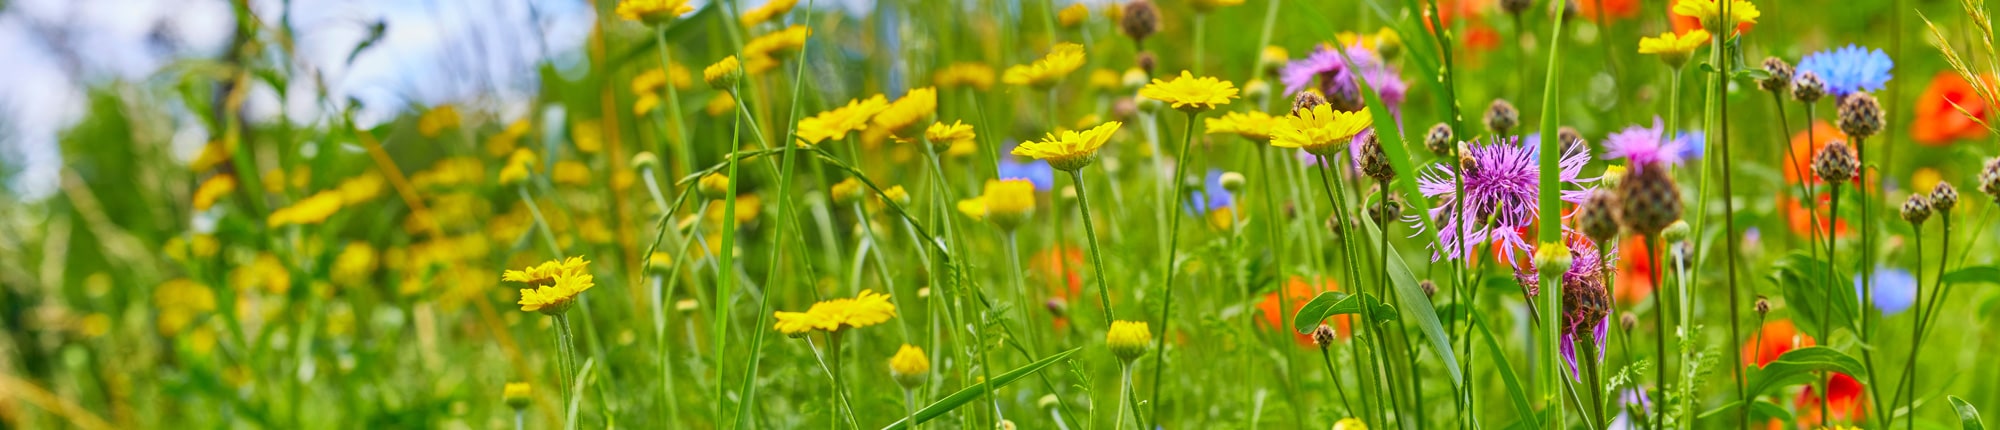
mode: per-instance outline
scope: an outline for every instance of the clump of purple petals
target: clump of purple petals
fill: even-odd
[[[1639,169],[1654,165],[1673,167],[1701,156],[1705,136],[1699,133],[1683,133],[1672,139],[1665,139],[1665,127],[1660,118],[1654,117],[1654,125],[1650,128],[1634,125],[1608,136],[1605,145],[1607,158],[1624,158],[1632,168]]]
[[[1524,235],[1538,217],[1540,174],[1537,138],[1525,139],[1514,137],[1489,144],[1470,143],[1464,156],[1471,161],[1461,172],[1448,164],[1434,164],[1420,170],[1418,177],[1420,191],[1427,198],[1439,199],[1428,214],[1438,230],[1439,240],[1433,246],[1433,261],[1441,259],[1459,259],[1473,252],[1476,245],[1492,241],[1508,262],[1520,262],[1534,247]],[[1587,185],[1597,182],[1598,178],[1580,178],[1581,171],[1591,158],[1583,146],[1575,146],[1565,150],[1560,159],[1559,179],[1564,187],[1560,199],[1573,204],[1583,202]],[[1460,177],[1464,182],[1464,195],[1458,195],[1456,183]]]
[[[1354,88],[1355,70],[1378,93],[1384,104],[1392,109],[1398,108],[1405,99],[1407,87],[1396,71],[1389,67],[1375,52],[1357,45],[1351,45],[1345,49],[1348,58],[1353,64],[1345,62],[1339,52],[1322,46],[1306,57],[1287,64],[1281,72],[1281,80],[1285,87],[1286,94],[1296,94],[1313,85],[1317,78],[1322,94],[1334,94],[1333,88]]]

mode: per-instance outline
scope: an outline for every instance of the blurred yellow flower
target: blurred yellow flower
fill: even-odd
[[[665,23],[693,11],[693,7],[687,4],[687,0],[623,0],[616,6],[616,13],[624,19],[642,22],[649,25],[657,25]]]
[[[377,252],[365,241],[350,241],[336,257],[331,269],[331,279],[336,283],[347,286],[362,286],[368,284],[378,265]]]
[[[1075,171],[1089,165],[1095,161],[1097,152],[1121,126],[1120,122],[1112,121],[1083,132],[1079,132],[1071,130],[1048,134],[1044,140],[1022,143],[1012,150],[1012,154],[1047,161],[1052,167],[1067,171]]]
[[[156,287],[153,293],[154,307],[159,310],[156,320],[157,329],[161,335],[170,336],[180,333],[193,324],[198,317],[217,308],[214,294],[207,286],[185,278],[177,278],[165,282]]]
[[[1106,342],[1113,355],[1127,363],[1145,354],[1151,341],[1152,335],[1149,330],[1147,323],[1142,321],[1125,321],[1121,320],[1113,322],[1106,335]]]
[[[270,294],[281,294],[289,290],[291,283],[290,273],[286,266],[273,254],[266,252],[257,255],[249,264],[236,267],[229,272],[229,285],[237,291],[247,291],[260,289]]]
[[[555,163],[551,175],[552,179],[555,183],[565,185],[588,185],[590,181],[590,168],[581,162],[572,160],[566,160]]]
[[[272,228],[288,225],[318,224],[322,222],[340,209],[343,205],[343,200],[337,191],[322,191],[285,207],[274,210],[267,218],[267,226]]]
[[[761,74],[777,67],[779,60],[791,52],[802,48],[812,31],[809,27],[794,25],[784,29],[755,38],[746,43],[743,49],[744,55],[742,61],[746,72],[755,75]]]
[[[415,187],[421,189],[432,189],[474,184],[484,181],[486,177],[485,167],[479,159],[472,157],[466,156],[449,158],[438,161],[429,168],[416,172],[409,177],[409,182]]]
[[[355,176],[341,182],[334,190],[340,195],[344,205],[349,206],[372,200],[380,195],[386,185],[385,181],[381,175],[372,171],[369,171]]]
[[[510,407],[517,410],[522,409],[528,406],[531,400],[531,389],[529,384],[525,382],[508,382],[503,387],[503,391],[502,395],[504,403]]]
[[[661,104],[662,97],[654,94],[639,94],[636,98],[633,104],[633,115],[638,116],[642,116],[650,113]]]
[[[892,377],[901,385],[907,389],[913,389],[923,385],[928,377],[930,369],[930,361],[921,349],[915,345],[904,344],[890,360],[889,365]]]
[[[1101,68],[1092,71],[1088,81],[1088,87],[1095,90],[1109,91],[1118,89],[1121,85],[1121,76],[1117,71],[1106,68]]]
[[[736,101],[730,92],[717,92],[707,103],[704,109],[707,114],[712,117],[720,117],[734,111],[736,107]]]
[[[1266,67],[1274,67],[1283,65],[1289,61],[1289,53],[1287,49],[1281,46],[1274,45],[1270,45],[1263,48],[1260,52],[1260,62]]]
[[[461,119],[460,115],[452,105],[442,105],[424,112],[419,118],[418,126],[420,134],[428,138],[438,138],[445,130],[459,126]]]
[[[1219,118],[1205,118],[1206,134],[1233,134],[1259,142],[1266,142],[1272,139],[1273,130],[1278,127],[1281,122],[1279,118],[1259,111],[1248,112],[1230,112]]]
[[[1710,32],[1700,29],[1695,29],[1678,35],[1671,31],[1665,32],[1657,37],[1644,37],[1640,40],[1638,52],[1642,54],[1651,54],[1658,55],[1668,66],[1677,68],[1686,63],[1693,51],[1708,43],[1711,38]]]
[[[213,141],[204,145],[202,150],[190,163],[190,171],[197,172],[204,172],[218,165],[231,162],[232,153],[231,148],[226,147],[222,141]]]
[[[735,55],[727,56],[713,64],[704,68],[703,74],[704,80],[711,88],[721,90],[728,90],[734,87],[742,75],[742,66]]]
[[[851,328],[865,327],[885,322],[895,315],[895,306],[889,302],[888,296],[876,293],[871,290],[863,290],[857,297],[833,299],[814,304],[805,312],[791,312],[779,311],[774,314],[778,322],[773,326],[776,330],[789,335],[805,334],[815,330],[833,332]]]
[[[983,63],[973,62],[962,62],[949,65],[933,73],[933,84],[939,87],[948,88],[969,87],[981,90],[989,89],[993,85],[994,79],[994,70],[989,66]]]
[[[926,129],[925,138],[933,145],[949,145],[955,148],[959,143],[973,143],[976,137],[973,127],[956,120],[950,124],[938,122],[932,124]]]
[[[1058,20],[1063,27],[1068,28],[1072,28],[1077,26],[1089,18],[1089,12],[1088,7],[1081,3],[1072,3],[1071,5],[1062,9],[1058,13]]]
[[[1191,4],[1199,13],[1207,13],[1222,7],[1239,5],[1244,3],[1244,0],[1192,0]]]
[[[796,6],[796,0],[771,0],[760,6],[744,12],[739,20],[744,28],[753,27],[783,15],[787,13]]]
[[[1230,99],[1237,98],[1238,91],[1231,82],[1211,77],[1196,78],[1188,71],[1183,70],[1180,76],[1171,81],[1153,79],[1152,83],[1142,88],[1139,94],[1144,97],[1168,103],[1176,109],[1191,113],[1204,111],[1230,103]]]
[[[207,211],[215,202],[233,192],[238,187],[234,175],[224,174],[218,174],[202,182],[194,193],[192,204],[195,211]]]
[[[983,221],[987,215],[987,209],[986,202],[983,196],[959,200],[956,204],[956,209],[962,214],[975,221]]]
[[[590,154],[602,152],[604,144],[602,122],[595,119],[577,121],[569,128],[571,141],[579,152]]]
[[[1036,208],[1035,186],[1032,182],[1024,179],[987,180],[982,194],[979,198],[983,207],[985,218],[989,219],[1004,230],[1010,231],[1028,221]]]
[[[510,185],[525,180],[528,176],[533,165],[537,164],[535,155],[525,147],[515,150],[508,158],[505,165],[499,173],[498,182],[503,185]]]
[[[594,286],[594,277],[586,271],[589,262],[577,257],[570,257],[562,261],[552,260],[520,271],[510,270],[503,273],[502,279],[507,281],[537,284],[534,289],[520,289],[521,298],[518,303],[523,311],[538,312],[550,315],[559,314],[566,310],[575,297]],[[539,285],[545,282],[550,284]]]
[[[873,125],[881,128],[899,140],[907,140],[910,129],[932,115],[936,111],[937,102],[936,89],[931,87],[912,89],[874,116]]]
[[[1068,74],[1080,67],[1083,63],[1085,56],[1082,46],[1074,43],[1062,43],[1055,46],[1047,56],[1027,64],[1008,67],[1003,76],[1003,82],[1012,85],[1023,85],[1047,88],[1059,82]]]
[[[1366,108],[1353,112],[1337,111],[1327,104],[1323,104],[1284,118],[1273,131],[1271,145],[1283,148],[1299,148],[1315,155],[1328,156],[1345,150],[1353,137],[1372,126],[1372,117]]]
[[[1368,428],[1363,421],[1357,418],[1344,418],[1335,423],[1332,430],[1367,430]]]
[[[1677,15],[1695,18],[1701,21],[1704,25],[1713,24],[1721,13],[1721,4],[1716,0],[1680,0],[1673,5],[1672,12]],[[1731,0],[1730,10],[1731,22],[1723,26],[1730,27],[1740,23],[1756,23],[1761,14],[1754,4],[1746,0]]]
[[[870,119],[888,107],[888,102],[881,94],[865,100],[853,99],[845,106],[824,112],[816,116],[800,120],[797,127],[797,136],[809,144],[816,145],[829,139],[839,140],[856,131],[865,130]]]

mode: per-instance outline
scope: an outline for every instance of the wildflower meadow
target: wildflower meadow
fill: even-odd
[[[1980,411],[2000,409],[2000,84],[2000,54],[1988,2],[1977,0],[480,0],[313,2],[278,0],[0,1],[0,45],[33,49],[76,73],[0,83],[0,218],[0,428],[1291,429],[1984,429]],[[80,31],[54,10],[126,7],[220,18],[148,30]],[[154,59],[90,73],[103,59],[146,52]],[[401,84],[369,84],[368,66],[402,71]],[[66,109],[32,103],[22,94],[68,94]],[[187,34],[213,34],[208,49],[172,49]],[[447,46],[416,56],[408,43]]]

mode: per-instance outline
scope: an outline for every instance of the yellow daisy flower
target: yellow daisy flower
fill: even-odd
[[[1012,85],[1023,85],[1046,88],[1058,83],[1068,74],[1080,67],[1083,63],[1085,56],[1082,46],[1074,43],[1063,43],[1055,46],[1048,55],[1029,64],[1019,65],[1008,68],[1003,75],[1003,82]]]
[[[925,119],[929,117],[936,111],[937,101],[936,89],[931,87],[910,89],[904,96],[891,103],[873,118],[873,125],[880,127],[900,140],[906,137],[906,132]]]
[[[1082,132],[1071,130],[1048,134],[1044,140],[1021,143],[1010,153],[1014,155],[1025,156],[1046,161],[1053,167],[1067,171],[1075,171],[1089,165],[1095,161],[1097,152],[1123,124],[1114,120]]]
[[[901,385],[909,389],[913,389],[923,385],[928,376],[930,368],[930,362],[920,347],[906,344],[901,346],[897,353],[890,359],[889,364],[892,377]]]
[[[418,123],[419,133],[428,138],[437,138],[446,130],[457,127],[461,121],[461,117],[453,105],[443,105],[424,112],[419,118]]]
[[[1244,138],[1262,142],[1271,141],[1273,130],[1279,126],[1281,122],[1279,117],[1275,117],[1260,111],[1249,112],[1230,112],[1219,118],[1205,118],[1206,134],[1235,134]]]
[[[624,0],[617,5],[616,13],[627,20],[640,21],[649,25],[657,25],[667,23],[674,19],[693,11],[693,7],[687,4],[687,0]]]
[[[273,211],[267,218],[267,225],[274,228],[286,225],[300,225],[321,223],[342,207],[343,201],[338,192],[330,190],[320,192],[287,206]]]
[[[594,286],[594,277],[586,271],[589,262],[579,257],[570,257],[560,261],[553,260],[521,270],[506,270],[501,278],[506,281],[534,284],[548,284],[520,290],[521,297],[518,303],[523,311],[540,312],[550,315],[559,314],[566,310],[575,297]]]
[[[805,312],[791,312],[779,311],[774,314],[778,322],[773,326],[776,330],[789,335],[802,335],[815,330],[831,332],[852,328],[865,327],[885,322],[895,315],[895,306],[889,302],[887,295],[876,293],[871,290],[863,290],[857,297],[833,299],[816,303]]]
[[[1350,418],[1352,417],[1342,419],[1336,422],[1333,427],[1333,430],[1367,430],[1368,428],[1364,422],[1357,418]]]
[[[950,124],[939,122],[934,123],[927,128],[925,135],[926,139],[933,145],[950,145],[955,148],[958,144],[967,143],[973,143],[976,136],[972,126],[956,120]]]
[[[785,14],[796,6],[797,0],[771,0],[763,5],[744,12],[740,19],[741,25],[747,28],[753,27]]]
[[[839,140],[853,132],[867,129],[868,121],[889,106],[885,96],[877,95],[865,100],[853,99],[845,106],[824,112],[816,116],[800,120],[797,127],[797,136],[809,145],[816,145],[829,139]]]
[[[549,282],[559,275],[566,273],[580,272],[586,269],[589,262],[579,257],[572,256],[562,260],[552,260],[520,270],[507,270],[503,272],[502,281],[535,284]]]
[[[206,211],[216,202],[234,191],[237,187],[237,182],[233,175],[220,174],[203,181],[198,187],[192,200],[194,211]]]
[[[1151,83],[1140,90],[1139,94],[1144,97],[1168,103],[1173,107],[1186,112],[1195,113],[1212,109],[1217,106],[1229,104],[1230,99],[1237,98],[1238,91],[1231,82],[1225,81],[1212,77],[1195,78],[1190,72],[1184,70],[1180,76],[1171,81],[1153,79]]]
[[[1068,28],[1072,28],[1077,26],[1089,18],[1089,10],[1083,3],[1074,3],[1060,10],[1057,15],[1058,20],[1063,27]]]
[[[704,111],[711,117],[719,117],[732,112],[736,109],[736,101],[732,95],[728,92],[717,92],[710,99],[704,107]]]
[[[1672,12],[1677,15],[1696,18],[1702,21],[1704,25],[1713,24],[1721,13],[1721,4],[1716,0],[1682,0],[1674,5]],[[1724,26],[1733,26],[1739,23],[1756,23],[1761,14],[1754,4],[1746,0],[1731,0],[1730,10],[1731,22]]]
[[[1654,54],[1671,67],[1678,68],[1685,64],[1690,57],[1693,51],[1709,42],[1711,35],[1706,30],[1695,29],[1682,34],[1676,34],[1670,31],[1662,33],[1659,37],[1643,37],[1639,44],[1638,52],[1642,54]]]
[[[1372,126],[1372,117],[1366,108],[1356,112],[1337,111],[1325,103],[1308,110],[1284,118],[1273,131],[1271,145],[1284,148],[1299,148],[1316,155],[1329,156],[1345,149],[1353,137]]]
[[[984,221],[987,215],[987,209],[986,202],[983,196],[963,199],[956,203],[956,209],[962,214],[975,221]]]
[[[743,72],[741,64],[735,56],[731,55],[726,57],[711,65],[704,68],[703,73],[704,80],[712,88],[720,90],[727,90],[733,87],[740,78]]]
[[[987,180],[982,194],[979,198],[985,218],[989,219],[1004,230],[1010,231],[1028,221],[1036,208],[1036,200],[1034,183],[1023,179]]]
[[[933,83],[938,87],[946,88],[969,87],[981,90],[989,89],[994,81],[994,70],[989,66],[983,63],[973,62],[962,62],[949,65],[933,73]]]
[[[746,42],[743,49],[744,55],[742,62],[747,73],[758,75],[776,68],[780,59],[804,46],[812,32],[809,27],[794,25],[782,30],[763,35]]]
[[[1114,356],[1128,363],[1145,354],[1151,342],[1152,335],[1149,330],[1147,323],[1142,321],[1121,321],[1113,322],[1106,335],[1106,342]]]
[[[499,173],[498,181],[505,186],[520,182],[528,177],[530,170],[536,162],[536,157],[532,152],[524,148],[519,148],[509,155],[505,165]]]

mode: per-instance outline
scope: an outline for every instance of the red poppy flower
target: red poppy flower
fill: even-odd
[[[1789,319],[1766,322],[1756,337],[1744,345],[1744,364],[1767,365],[1786,352],[1795,349],[1814,345],[1814,339],[1800,332]],[[1862,398],[1863,392],[1861,384],[1849,375],[1836,373],[1828,385],[1828,410],[1835,420],[1851,422],[1860,419],[1863,408]],[[1819,411],[1821,399],[1809,386],[1794,403],[1798,412],[1797,421],[1803,428],[1818,428],[1823,421]]]
[[[1338,291],[1337,285],[1330,279],[1323,280],[1319,287],[1314,287],[1305,277],[1293,276],[1286,281],[1284,288],[1285,298],[1293,309],[1281,316],[1279,312],[1280,302],[1278,292],[1267,293],[1258,306],[1263,321],[1267,329],[1292,333],[1296,342],[1303,346],[1314,347],[1310,334],[1299,334],[1292,330],[1291,325],[1287,319],[1295,313],[1314,297],[1323,291]],[[1344,339],[1350,337],[1348,316],[1340,315],[1330,319],[1339,336]]]
[[[1578,3],[1582,11],[1580,16],[1585,19],[1596,20],[1600,12],[1607,21],[1615,20],[1630,19],[1638,16],[1640,6],[1638,0],[1583,0]]]
[[[1048,293],[1051,306],[1067,307],[1081,291],[1082,282],[1080,274],[1084,267],[1084,256],[1080,250],[1058,244],[1055,247],[1038,252],[1030,258],[1029,269],[1040,278]],[[1069,321],[1064,312],[1052,311],[1052,325],[1059,333],[1068,327]]]
[[[1916,119],[1911,131],[1913,139],[1919,143],[1931,146],[1944,146],[1959,140],[1974,140],[1984,138],[1989,130],[1965,114],[1970,114],[1982,121],[1990,119],[1990,107],[1980,98],[1971,84],[1957,73],[1950,71],[1941,71],[1933,78],[1916,102]],[[1990,75],[1984,78],[1990,85],[1994,81]]]
[[[1645,240],[1638,235],[1629,235],[1619,244],[1618,255],[1618,268],[1616,272],[1616,283],[1612,291],[1616,303],[1622,306],[1632,306],[1641,302],[1651,295],[1654,289],[1654,263],[1648,257]]]
[[[1791,232],[1804,238],[1810,238],[1817,234],[1823,235],[1831,222],[1833,231],[1836,237],[1847,237],[1851,233],[1848,224],[1844,220],[1832,218],[1830,211],[1830,196],[1822,193],[1815,193],[1816,204],[1810,209],[1806,208],[1798,199],[1790,197],[1781,198],[1779,203]],[[1818,223],[1817,228],[1813,225],[1816,219]]]

